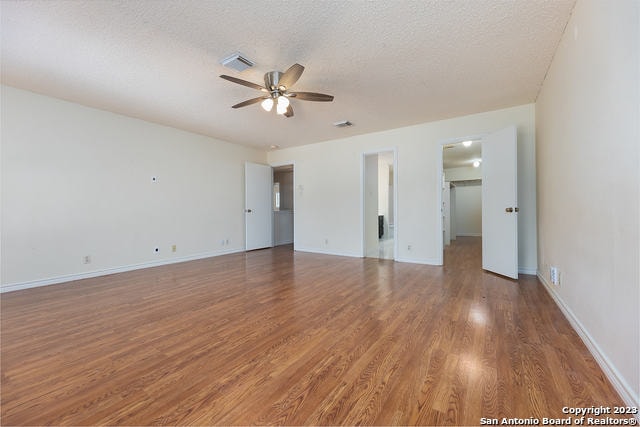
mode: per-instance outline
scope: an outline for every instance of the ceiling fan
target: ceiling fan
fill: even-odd
[[[264,86],[259,85],[242,79],[226,75],[219,75],[223,79],[255,89],[265,92],[265,95],[247,100],[239,103],[232,106],[232,108],[240,108],[260,102],[263,108],[267,111],[271,111],[275,103],[276,106],[276,112],[287,117],[291,117],[295,114],[288,98],[293,98],[306,101],[327,102],[333,101],[334,97],[332,95],[310,92],[291,92],[290,89],[298,80],[304,71],[304,67],[296,63],[283,73],[279,71],[273,71],[267,72],[264,76]]]

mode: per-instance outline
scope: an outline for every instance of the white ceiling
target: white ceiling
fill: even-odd
[[[462,167],[471,167],[476,159],[481,161],[481,142],[475,139],[469,147],[465,147],[461,142],[459,143],[450,144],[443,146],[443,169]]]
[[[267,148],[271,145],[289,147],[534,102],[573,6],[575,0],[469,0],[373,1],[157,0],[127,0],[25,1],[1,0],[1,71],[4,84],[249,146]],[[292,100],[295,116],[289,119],[264,112],[258,104],[235,110],[230,105],[261,95],[258,91],[220,79],[219,74],[227,74],[261,84],[265,71],[284,70],[296,62],[307,68],[293,90],[327,93],[336,96],[332,104]],[[237,50],[256,63],[252,69],[239,73],[221,66],[218,61]],[[331,123],[348,119],[355,124],[349,128],[334,128]]]

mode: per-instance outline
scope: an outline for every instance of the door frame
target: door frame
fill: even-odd
[[[273,169],[278,167],[285,166],[293,165],[293,251],[296,247],[296,208],[297,203],[296,200],[297,196],[296,173],[297,168],[296,167],[295,161],[281,161],[279,162],[273,162],[268,164],[272,169],[272,178],[273,176]],[[275,244],[275,228],[276,227],[272,226],[272,237]],[[272,221],[275,221],[275,215],[272,215],[273,218]],[[272,179],[272,193],[273,191],[273,177]]]
[[[387,148],[382,148],[370,151],[361,152],[360,185],[360,246],[360,251],[362,259],[366,257],[365,230],[365,160],[366,156],[388,152],[393,152],[393,198],[394,220],[394,255],[393,260],[395,261],[398,257],[399,216],[398,213],[398,190],[399,186],[398,179],[398,151],[397,147],[391,147]]]
[[[444,147],[446,145],[460,143],[467,140],[480,140],[480,142],[491,133],[487,132],[486,133],[474,134],[461,137],[456,137],[440,140],[438,145],[439,151],[439,161],[437,167],[437,188],[436,192],[437,198],[437,203],[436,205],[437,213],[436,217],[437,221],[438,232],[436,233],[440,249],[436,261],[436,265],[444,265],[444,250],[443,221],[442,203],[443,203],[442,195],[443,177],[444,170],[443,165],[444,157],[443,159]]]

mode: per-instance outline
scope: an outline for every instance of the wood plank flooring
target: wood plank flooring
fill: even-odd
[[[623,404],[590,354],[535,277],[522,275],[518,283],[481,271],[479,238],[463,238],[450,247],[445,254],[446,267],[439,267],[293,252],[287,247],[230,255],[3,294],[1,300],[1,425],[476,425],[484,418],[566,418],[562,406],[617,406]]]

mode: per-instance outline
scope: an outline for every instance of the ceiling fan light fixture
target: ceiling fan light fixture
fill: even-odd
[[[289,99],[285,96],[279,96],[278,99],[278,105],[282,105],[285,108],[289,106],[290,104],[290,103]]]
[[[326,94],[311,92],[289,92],[289,88],[297,82],[304,70],[303,66],[297,63],[288,68],[286,72],[274,71],[267,72],[264,76],[264,86],[239,78],[227,75],[220,75],[220,77],[228,81],[257,90],[267,94],[241,102],[232,106],[233,109],[244,107],[258,103],[261,103],[262,108],[267,111],[271,111],[275,102],[277,107],[275,112],[288,118],[293,117],[294,113],[293,109],[288,98],[291,97],[304,101],[329,102],[333,101],[334,97]]]
[[[277,99],[277,114],[285,114],[290,103],[289,99],[287,97],[283,96],[279,96]]]
[[[265,98],[261,103],[262,108],[266,111],[268,112],[272,110],[274,102],[272,98]]]

